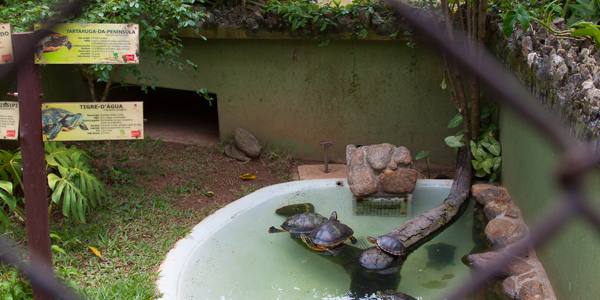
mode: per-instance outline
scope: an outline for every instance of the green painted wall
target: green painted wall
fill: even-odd
[[[527,222],[531,224],[545,217],[545,212],[557,205],[560,198],[555,175],[560,162],[560,156],[553,145],[525,122],[510,111],[502,109],[499,122],[501,137],[500,141],[503,147],[502,183],[509,191],[516,204],[520,207]],[[578,216],[559,231],[555,233],[549,241],[536,249],[540,259],[546,270],[558,299],[597,299],[600,294],[600,287],[597,283],[600,266],[600,232],[591,225],[584,217]],[[595,174],[591,174],[586,185],[589,197],[600,211],[600,175],[596,170]]]
[[[193,90],[206,87],[210,93],[217,93],[220,135],[222,140],[229,138],[236,127],[243,127],[256,136],[262,144],[271,143],[292,151],[300,158],[322,160],[322,150],[318,142],[325,139],[332,140],[331,157],[338,162],[345,162],[345,148],[347,144],[372,144],[385,142],[406,146],[415,154],[421,150],[430,150],[431,161],[454,164],[454,151],[444,144],[443,138],[455,132],[445,128],[455,111],[447,91],[441,90],[442,68],[440,57],[424,48],[413,50],[401,41],[331,41],[328,46],[319,47],[317,40],[275,39],[214,39],[184,38],[184,50],[182,60],[189,59],[198,64],[199,72],[171,70],[155,65],[153,60],[142,57],[141,69],[159,77],[159,87]],[[420,69],[407,75],[413,55]],[[356,76],[357,92],[351,93],[354,70]]]

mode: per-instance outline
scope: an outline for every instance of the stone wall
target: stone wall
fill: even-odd
[[[488,45],[532,91],[546,108],[571,131],[572,135],[582,142],[596,142],[598,128],[596,91],[599,77],[598,61],[600,55],[589,40],[578,41],[568,38],[558,39],[532,21],[532,27],[524,31],[517,25],[515,32],[508,40],[501,32],[501,21],[496,19],[490,26]],[[545,212],[556,206],[561,194],[554,176],[561,163],[561,156],[555,145],[546,137],[542,135],[524,119],[508,109],[501,108],[499,122],[500,141],[502,145],[502,185],[509,190],[513,201],[518,205],[525,221],[531,223],[545,217]],[[558,299],[595,299],[600,292],[600,287],[591,283],[590,279],[595,277],[600,266],[600,240],[597,229],[590,225],[584,218],[578,217],[569,222],[536,249],[539,259],[543,264]],[[590,175],[585,184],[588,199],[597,207],[600,203],[600,175],[597,171]],[[563,21],[558,19],[554,26],[562,27]]]

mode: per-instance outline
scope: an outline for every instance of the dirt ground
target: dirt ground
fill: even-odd
[[[201,145],[186,143],[160,141],[159,151],[151,151],[142,157],[130,161],[130,168],[146,182],[150,188],[149,193],[156,194],[164,193],[175,199],[181,209],[208,210],[220,208],[260,188],[271,185],[293,180],[298,177],[298,165],[321,164],[323,162],[302,161],[275,159],[267,154],[248,162],[240,162],[227,156],[223,153],[219,144]],[[453,178],[454,172],[451,166],[439,165],[431,165],[431,178]],[[414,167],[421,170],[423,175],[427,176],[427,169],[424,163],[417,162]],[[255,179],[246,179],[240,178],[246,174],[253,174]]]
[[[185,97],[198,97],[183,94],[170,100],[177,113],[166,111],[164,106],[154,106],[152,98],[145,102],[145,115],[147,119],[145,126],[145,134],[153,140],[161,139],[160,151],[151,151],[145,154],[143,159],[134,160],[133,168],[140,172],[147,172],[152,175],[146,176],[146,180],[156,192],[165,191],[169,192],[179,199],[178,203],[184,209],[194,208],[199,209],[220,207],[236,200],[262,187],[298,179],[298,165],[324,164],[322,161],[297,161],[290,157],[281,157],[282,153],[273,154],[273,149],[263,149],[262,157],[245,163],[226,157],[222,151],[223,147],[219,142],[218,120],[216,114],[216,104],[209,106],[202,102],[192,102]],[[434,164],[430,165],[431,177],[428,176],[427,167],[423,159],[414,163],[414,168],[419,169],[425,177],[442,179],[455,177],[453,166]],[[248,173],[255,175],[256,179],[246,180],[239,177]],[[164,96],[174,94],[174,90],[164,90]],[[185,106],[189,109],[180,109]],[[156,166],[164,166],[157,169]]]

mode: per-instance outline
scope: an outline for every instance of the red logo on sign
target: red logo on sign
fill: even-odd
[[[7,136],[10,137],[15,137],[16,135],[16,131],[14,130],[7,130]]]
[[[131,136],[137,138],[141,137],[141,131],[131,131]]]
[[[135,61],[135,54],[127,54],[125,55],[127,60],[128,61]]]
[[[12,59],[12,55],[10,54],[6,54],[1,56],[2,62],[10,62],[14,59]]]

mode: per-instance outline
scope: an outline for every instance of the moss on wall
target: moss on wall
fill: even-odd
[[[509,190],[513,200],[521,209],[525,220],[531,225],[546,216],[546,212],[558,205],[561,200],[555,175],[561,160],[556,148],[550,141],[532,128],[528,123],[504,108],[501,112],[500,122],[501,142],[503,147],[502,184]],[[600,287],[596,285],[594,280],[600,268],[600,236],[597,229],[593,228],[589,222],[581,216],[577,216],[559,231],[555,233],[549,241],[536,249],[539,257],[547,273],[558,299],[595,299],[600,292]],[[589,198],[594,202],[596,206],[600,206],[600,178],[597,171],[589,179],[587,186]]]
[[[194,61],[199,67],[199,72],[168,70],[143,59],[139,68],[159,77],[159,86],[187,90],[207,88],[209,92],[217,94],[218,100],[220,136],[224,140],[236,127],[243,127],[253,134],[263,144],[270,143],[291,151],[303,159],[322,160],[322,150],[318,143],[322,139],[332,140],[331,156],[334,161],[345,162],[345,148],[347,144],[373,144],[385,142],[408,147],[415,154],[421,150],[431,150],[430,158],[436,162],[454,164],[454,151],[445,145],[443,138],[455,132],[445,128],[455,111],[448,92],[439,88],[442,77],[442,65],[439,55],[424,48],[411,49],[404,41],[363,41],[355,40],[331,41],[328,46],[319,47],[316,40],[209,39],[185,38],[182,58]],[[419,70],[406,74],[412,62],[416,62]]]

